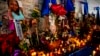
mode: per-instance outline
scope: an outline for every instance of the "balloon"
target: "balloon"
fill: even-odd
[[[62,7],[58,10],[58,15],[65,15],[67,13],[65,9]]]
[[[54,14],[59,15],[65,15],[67,12],[62,5],[58,4],[54,4],[52,5],[51,6],[51,10]]]
[[[62,7],[61,6],[60,4],[53,4],[52,6],[51,4],[51,9],[53,13],[58,14],[58,10]]]

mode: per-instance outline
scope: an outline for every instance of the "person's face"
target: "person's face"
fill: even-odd
[[[16,11],[18,9],[18,5],[16,1],[12,1],[10,4],[10,8],[14,11]]]

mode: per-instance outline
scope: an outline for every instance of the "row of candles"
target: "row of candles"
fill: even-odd
[[[77,38],[69,38],[68,40],[64,42],[65,41],[61,41],[60,45],[58,45],[60,46],[54,49],[54,50],[49,52],[41,51],[36,51],[34,49],[31,49],[35,51],[33,51],[30,52],[31,56],[61,56],[67,53],[69,53],[76,50],[80,50],[79,49],[84,47],[89,40],[87,39],[85,39],[81,40]],[[88,35],[87,38],[90,38],[90,35]]]
[[[78,50],[84,47],[85,45],[86,47],[86,43],[90,41],[91,41],[91,37],[94,29],[95,30],[96,29],[96,25],[95,25],[91,27],[89,32],[90,33],[86,35],[86,38],[80,40],[79,37],[69,37],[68,40],[65,41],[61,40],[59,47],[54,49],[54,50],[49,52],[41,51],[36,51],[33,49],[35,51],[30,52],[31,56],[63,56],[65,54],[69,53],[73,51]],[[91,56],[96,56],[100,55],[100,44],[95,48],[97,49],[93,50],[91,55],[89,56],[93,55]]]
[[[54,48],[54,50],[47,52],[43,51],[45,50],[41,51],[40,51],[33,49],[30,50],[30,55],[33,56],[61,56],[68,53],[68,54],[76,50],[78,50],[84,47],[85,46],[87,45],[85,44],[91,40],[91,37],[93,29],[91,28],[89,32],[90,33],[85,36],[87,38],[81,39],[78,38],[80,37],[75,37],[71,36],[67,38],[69,39],[65,41],[61,40],[60,43],[59,47]],[[56,45],[54,43],[51,44]],[[53,46],[49,47],[52,48],[52,47]],[[95,51],[94,52],[95,54]]]
[[[61,40],[60,43],[59,47],[53,48],[55,49],[49,52],[45,52],[44,50],[42,51],[40,51],[32,49],[30,51],[30,55],[33,56],[61,56],[67,53],[69,53],[73,51],[78,50],[81,48],[83,48],[86,44],[87,42],[91,40],[91,37],[93,29],[91,27],[89,34],[87,34],[85,39],[81,39],[80,41],[79,37],[72,37],[72,36],[67,38],[69,39],[65,41]],[[52,43],[52,44],[56,45],[53,43]],[[52,47],[53,46],[49,47],[52,48]]]

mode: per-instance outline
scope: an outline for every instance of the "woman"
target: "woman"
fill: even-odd
[[[22,11],[22,10],[19,6],[17,1],[13,0],[9,1],[8,2],[8,6],[11,13],[11,17],[12,15],[13,19],[18,20],[23,20],[24,18]]]
[[[19,37],[20,40],[23,38],[23,34],[22,34],[22,28],[21,28],[21,24],[20,23],[21,20],[24,20],[24,16],[21,9],[20,8],[17,1],[14,0],[11,0],[10,1],[8,0],[8,7],[9,9],[8,9],[8,16],[10,21],[9,23],[10,23],[9,28],[10,30],[15,30],[16,29],[17,36]],[[15,25],[15,26],[14,25]],[[14,28],[15,27],[15,28]]]

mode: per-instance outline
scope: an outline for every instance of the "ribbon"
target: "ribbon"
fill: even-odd
[[[19,19],[18,21],[14,20],[15,27],[16,29],[16,33],[20,40],[24,39],[23,38],[23,34],[21,25]]]

